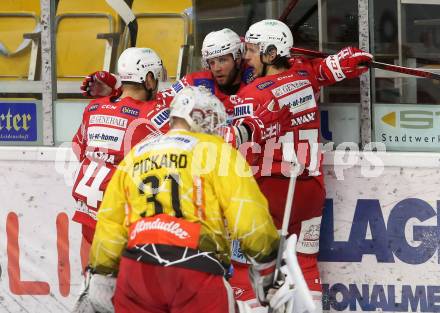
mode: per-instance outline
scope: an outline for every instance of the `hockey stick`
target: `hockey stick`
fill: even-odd
[[[137,38],[138,26],[137,22],[136,17],[128,5],[124,0],[106,0],[107,4],[115,10],[121,17],[127,26],[129,30],[130,36],[130,45],[131,47],[135,47]]]
[[[291,12],[295,7],[299,1],[300,0],[291,0],[284,10],[283,11],[279,18],[280,21],[284,22],[288,19],[287,18]]]
[[[284,247],[288,234],[288,228],[292,211],[293,202],[296,183],[297,173],[294,168],[299,165],[296,163],[292,163],[293,168],[291,169],[290,174],[288,190],[285,206],[282,224],[280,237],[279,248],[277,256],[275,271],[274,276],[274,284],[278,280],[280,273],[281,264],[283,257]],[[272,313],[273,309],[269,306],[268,313]]]
[[[270,300],[270,306],[278,310],[283,304],[285,313],[315,312],[316,306],[313,299],[302,272],[296,255],[297,235],[293,233],[286,241],[286,247],[283,254],[286,264],[281,270],[285,275],[285,283],[276,292]]]
[[[291,29],[293,34],[295,34],[298,29],[318,10],[318,4],[315,4],[293,25]]]
[[[400,66],[379,62],[373,61],[365,65],[371,67],[405,74],[420,77],[436,80],[440,80],[440,74],[433,73],[428,71],[424,71],[419,69],[412,68]],[[315,57],[324,58],[328,56],[329,54],[318,51],[301,48],[292,47],[290,52],[294,53],[301,54]]]

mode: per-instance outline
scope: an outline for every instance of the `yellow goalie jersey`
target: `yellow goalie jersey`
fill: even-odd
[[[217,136],[191,132],[182,130],[172,130],[164,136],[138,144],[118,167],[109,184],[97,216],[97,226],[90,254],[90,265],[99,273],[116,273],[121,255],[135,259],[167,266],[171,265],[196,268],[202,271],[217,273],[214,263],[225,268],[230,264],[230,240],[236,239],[240,241],[243,253],[257,262],[270,261],[276,257],[279,237],[267,207],[267,201],[253,177],[252,172],[241,154]]]

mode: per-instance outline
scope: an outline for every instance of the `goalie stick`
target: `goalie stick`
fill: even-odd
[[[131,47],[135,47],[137,38],[138,26],[137,22],[136,17],[128,5],[124,0],[106,0],[107,4],[115,10],[120,16],[127,26],[129,30],[130,36],[130,45]]]
[[[288,228],[292,212],[292,208],[295,190],[297,176],[299,168],[299,164],[296,162],[292,162],[292,168],[290,172],[288,191],[286,199],[284,212],[281,230],[280,236],[280,240],[274,276],[274,285],[280,277],[281,273],[281,265],[283,257],[284,249],[288,234]],[[311,308],[315,307],[310,295],[310,300],[308,297],[306,302],[310,303],[311,300]],[[273,309],[270,305],[267,313],[272,313]],[[296,245],[296,239],[295,242]]]
[[[396,72],[414,76],[426,78],[436,80],[440,80],[440,74],[433,73],[428,71],[424,71],[419,69],[412,68],[400,66],[379,62],[374,61],[365,65],[375,68],[383,69],[383,70]],[[301,54],[315,57],[324,58],[328,56],[329,54],[319,51],[293,47],[291,50],[292,53]]]

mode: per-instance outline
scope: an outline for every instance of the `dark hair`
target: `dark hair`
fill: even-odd
[[[279,57],[275,58],[271,65],[272,65],[277,69],[284,69],[282,68],[288,69],[292,66],[291,65],[289,61],[288,57],[284,56],[277,56]]]
[[[277,69],[289,69],[291,66],[288,57],[284,56],[281,56],[277,55],[276,57],[270,65],[274,66]],[[266,54],[269,55],[270,55],[271,52],[276,53],[277,53],[277,50],[275,46],[274,45],[270,45],[266,50]]]

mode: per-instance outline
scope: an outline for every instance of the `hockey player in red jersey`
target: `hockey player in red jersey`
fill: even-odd
[[[288,232],[298,234],[297,252],[300,265],[308,285],[314,296],[318,308],[316,312],[322,312],[321,299],[322,295],[317,260],[319,245],[319,232],[325,197],[325,190],[321,165],[322,161],[319,145],[319,116],[317,100],[321,86],[332,84],[342,80],[356,77],[369,69],[361,64],[373,60],[371,55],[353,47],[344,48],[338,54],[322,59],[309,60],[302,58],[295,58],[289,61],[293,39],[290,29],[282,22],[275,20],[264,20],[252,25],[246,33],[245,42],[246,47],[245,59],[249,66],[253,68],[253,74],[256,79],[240,91],[234,124],[249,132],[243,136],[232,136],[232,143],[237,145],[241,143],[240,139],[244,138],[263,144],[259,153],[254,154],[254,165],[258,165],[257,180],[262,191],[268,199],[270,211],[278,228],[282,223],[291,167],[291,163],[300,164],[300,169],[296,184],[292,216]]]
[[[158,101],[163,101],[170,102],[176,93],[183,89],[186,86],[205,86],[225,104],[225,108],[230,120],[233,114],[233,104],[228,96],[237,94],[247,83],[251,81],[251,69],[244,67],[243,56],[243,43],[238,34],[227,28],[221,30],[209,33],[205,38],[202,45],[202,61],[204,70],[187,74],[181,79],[177,81],[169,88],[157,93]],[[90,97],[105,96],[112,94],[118,94],[119,82],[116,76],[107,72],[101,71],[92,74],[86,77],[82,85],[83,95]]]
[[[210,32],[204,39],[201,50],[202,58],[202,64],[205,70],[188,74],[171,86],[173,91],[177,92],[187,85],[197,86],[202,85],[206,87],[224,103],[229,117],[232,113],[227,110],[231,109],[229,100],[229,96],[237,94],[251,79],[250,75],[251,71],[243,67],[243,43],[238,34],[227,28],[221,30]]]
[[[153,50],[146,48],[128,48],[121,55],[118,61],[118,73],[122,82],[122,92],[120,97],[112,96],[97,99],[92,101],[84,110],[82,122],[73,139],[73,150],[80,162],[80,166],[72,192],[73,197],[76,201],[76,209],[72,220],[82,224],[82,231],[84,239],[88,242],[92,242],[96,221],[96,214],[101,202],[107,185],[118,164],[134,145],[146,138],[164,133],[168,128],[168,120],[169,110],[163,105],[158,105],[155,99],[158,86],[158,81],[163,75],[162,61]]]

